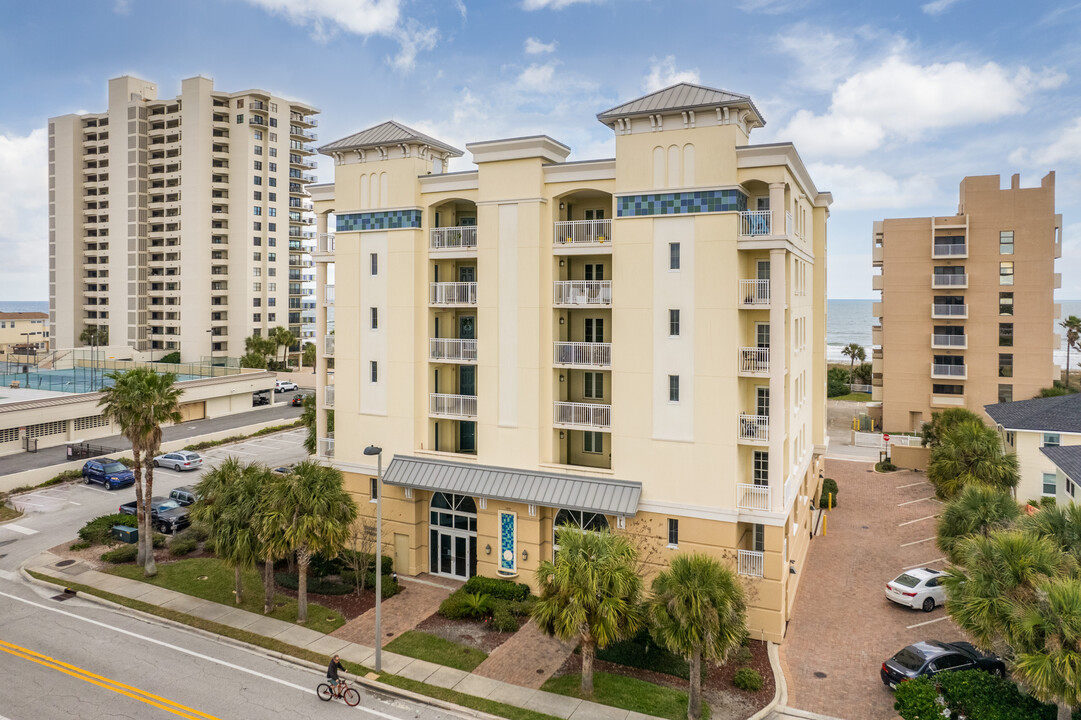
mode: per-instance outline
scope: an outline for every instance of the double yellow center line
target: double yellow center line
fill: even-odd
[[[0,650],[11,655],[43,666],[164,710],[189,720],[220,720],[213,716],[139,689],[107,678],[31,650],[0,640]]]

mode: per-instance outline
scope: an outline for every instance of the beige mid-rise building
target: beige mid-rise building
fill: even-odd
[[[873,232],[873,266],[882,272],[872,277],[874,289],[881,292],[881,300],[872,306],[880,324],[873,328],[873,402],[880,402],[882,427],[887,431],[917,431],[933,412],[951,408],[966,408],[980,414],[987,405],[1034,397],[1059,376],[1052,357],[1061,342],[1053,327],[1061,307],[1054,302],[1054,290],[1061,286],[1061,276],[1055,272],[1055,259],[1062,255],[1062,217],[1055,213],[1055,176],[1051,171],[1036,188],[1021,188],[1018,174],[1012,177],[1010,188],[1001,188],[999,176],[971,176],[962,180],[957,215],[875,221]]]
[[[369,445],[383,449],[384,547],[399,573],[513,577],[532,585],[539,562],[554,557],[556,527],[607,528],[632,535],[652,570],[680,551],[701,551],[724,559],[750,587],[750,621],[755,637],[782,638],[814,529],[825,435],[825,255],[829,194],[817,190],[792,143],[751,145],[750,133],[765,122],[749,97],[683,83],[621,105],[596,116],[615,133],[615,158],[567,162],[570,148],[546,135],[482,141],[467,145],[476,169],[445,173],[447,160],[463,152],[397,123],[387,122],[319,148],[335,162],[335,185],[313,189],[320,235],[317,251],[319,407],[335,411],[333,436],[319,413],[320,456],[342,469],[365,514],[374,514],[377,460],[363,451]],[[336,333],[325,331],[327,302],[334,302]],[[328,265],[334,263],[335,287],[326,288]]]
[[[183,80],[180,96],[159,99],[156,84],[129,75],[109,80],[107,110],[99,113],[66,115],[49,119],[50,323],[55,347],[82,346],[79,337],[88,326],[106,330],[108,345],[126,345],[143,351],[180,351],[183,361],[244,354],[244,338],[282,325],[301,335],[303,282],[311,273],[305,245],[313,219],[306,184],[312,181],[315,108],[259,90],[222,92],[203,76]]]
[[[40,312],[0,312],[0,360],[17,361],[21,359],[32,359],[39,353],[50,349],[50,332],[48,324],[48,314]]]

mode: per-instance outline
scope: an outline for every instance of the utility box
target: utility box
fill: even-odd
[[[114,538],[125,543],[136,543],[139,537],[138,528],[119,525],[111,527],[111,533]]]

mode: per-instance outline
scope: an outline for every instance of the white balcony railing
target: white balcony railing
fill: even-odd
[[[554,424],[558,426],[606,430],[611,428],[611,405],[568,402],[554,402]]]
[[[599,245],[611,242],[611,219],[603,219],[599,220],[557,221],[554,228],[554,245]]]
[[[450,250],[477,249],[477,226],[458,226],[456,227],[430,228],[430,250]]]
[[[610,305],[612,301],[612,289],[610,280],[583,280],[581,281],[554,281],[553,286],[553,304],[558,305]]]
[[[741,279],[739,282],[739,304],[745,307],[766,306],[770,305],[770,281],[767,279]]]
[[[477,396],[433,393],[430,396],[429,414],[439,416],[461,418],[475,418],[477,414]]]
[[[324,301],[325,305],[334,305],[335,301],[335,285],[326,285],[324,289]]]
[[[464,305],[468,306],[477,304],[477,282],[432,282],[430,286],[430,294],[429,305],[449,306]]]
[[[760,578],[764,576],[764,553],[760,551],[742,550],[738,550],[738,574],[748,576]]]
[[[747,347],[742,347],[738,349],[739,357],[739,372],[750,374],[769,374],[770,365],[769,348]]]
[[[335,385],[328,385],[324,387],[324,399],[323,403],[325,407],[330,408],[334,407],[335,395]]]
[[[768,210],[756,210],[752,211],[740,211],[739,216],[740,220],[739,235],[744,237],[755,236],[766,236],[771,235],[772,215],[772,211]]]
[[[611,343],[565,342],[555,342],[553,362],[557,365],[574,366],[611,367]]]
[[[737,486],[737,506],[739,509],[768,511],[772,508],[771,501],[771,488],[767,485],[762,485],[739,483]]]
[[[325,438],[320,438],[318,444],[318,455],[323,457],[334,458],[334,446],[335,442],[334,437],[329,437]]]
[[[329,357],[334,356],[335,346],[335,335],[325,335],[324,338],[324,354]]]
[[[743,440],[760,441],[769,441],[769,415],[759,415],[739,414],[739,439]]]
[[[932,304],[932,317],[951,318],[967,318],[967,304]]]
[[[335,253],[335,235],[331,233],[319,233],[317,239],[316,252],[323,253]]]
[[[937,348],[952,348],[963,349],[967,347],[967,335],[954,335],[932,334],[932,347]]]
[[[967,255],[967,244],[956,244],[934,243],[933,248],[932,258],[941,258]]]
[[[967,287],[968,283],[967,274],[933,274],[932,279],[932,288],[962,287]]]
[[[967,375],[967,369],[965,364],[955,365],[935,363],[932,366],[932,377],[945,378],[951,378],[964,379]]]
[[[438,362],[473,363],[477,362],[477,339],[430,338],[429,359]]]

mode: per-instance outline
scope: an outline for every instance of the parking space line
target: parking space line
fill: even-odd
[[[69,500],[68,502],[71,504],[78,506],[81,506],[81,503]]]
[[[944,616],[935,619],[907,626],[906,625],[906,629],[912,629],[943,621],[949,619],[949,615],[942,615]]]
[[[931,541],[937,538],[933,536],[924,539],[907,543],[901,544],[900,547],[905,547]]]
[[[897,524],[899,528],[907,525],[912,524],[926,520],[931,519],[937,518],[937,515],[932,515],[912,520]]]
[[[923,501],[933,500],[933,496],[927,496],[929,497],[920,498],[900,503],[899,502],[897,506],[899,507]]]
[[[908,570],[923,567],[940,562],[947,559],[944,557],[940,557],[933,560],[904,567],[903,570]]]
[[[896,489],[901,489],[927,484],[926,481],[921,481],[900,486],[897,486]]]
[[[4,527],[11,530],[21,534],[28,535],[32,535],[37,534],[40,531],[29,528],[13,523],[7,523]]]

